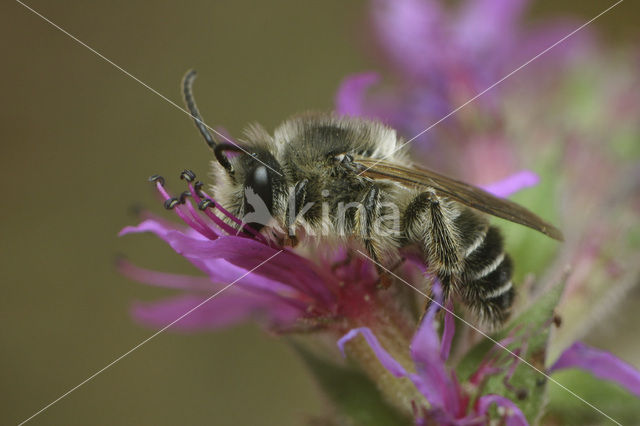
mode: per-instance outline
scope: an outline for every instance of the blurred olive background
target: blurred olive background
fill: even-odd
[[[0,424],[15,424],[27,418],[153,333],[132,323],[127,310],[133,300],[153,300],[168,293],[128,281],[115,271],[113,261],[122,252],[142,266],[190,273],[188,265],[153,236],[116,237],[118,230],[137,221],[130,211],[135,205],[163,212],[146,177],[156,172],[164,175],[175,192],[182,190],[178,175],[183,168],[191,168],[204,179],[208,170],[209,152],[187,116],[16,2],[9,1],[0,5],[3,64],[2,70],[1,241],[2,284],[0,334],[1,343]],[[201,111],[210,125],[223,125],[236,136],[247,122],[258,120],[270,129],[291,113],[309,109],[331,110],[334,92],[344,75],[373,68],[366,54],[366,2],[228,1],[79,1],[53,2],[30,0],[29,5],[181,106],[179,81],[191,66],[200,72],[195,88]],[[316,386],[288,345],[250,324],[213,333],[191,334],[163,333],[35,418],[32,424],[139,424],[294,425],[328,409]],[[595,23],[613,41],[637,39],[638,3],[626,2]],[[530,14],[532,18],[566,12],[585,21],[604,9],[608,1],[536,1]]]

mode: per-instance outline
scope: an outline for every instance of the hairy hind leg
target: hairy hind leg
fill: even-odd
[[[416,244],[421,248],[429,271],[441,280],[444,296],[448,297],[450,290],[458,287],[463,265],[463,260],[460,248],[460,236],[454,220],[461,214],[455,204],[442,199],[432,192],[423,192],[416,196],[408,205],[404,215],[404,226],[406,237],[409,243]]]

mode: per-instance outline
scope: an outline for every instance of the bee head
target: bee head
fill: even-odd
[[[272,218],[280,216],[281,200],[286,199],[287,193],[286,181],[280,165],[276,158],[268,150],[260,148],[250,148],[246,150],[234,145],[226,144],[218,144],[215,149],[216,159],[225,170],[235,185],[239,201],[240,191],[242,195],[241,219],[257,230],[270,223]],[[233,151],[238,154],[230,158],[226,156],[225,151]]]
[[[282,168],[274,156],[268,149],[259,146],[243,148],[214,130],[216,134],[222,136],[232,143],[222,143],[210,133],[199,112],[192,91],[192,87],[196,74],[192,69],[185,76],[183,80],[183,94],[186,105],[198,129],[208,145],[213,151],[216,160],[222,168],[221,173],[217,175],[219,179],[215,193],[244,222],[250,225],[257,230],[270,223],[282,214],[282,210],[286,208],[287,186]]]

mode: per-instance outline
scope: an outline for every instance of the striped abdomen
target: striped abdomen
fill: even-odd
[[[484,319],[492,323],[502,323],[508,318],[515,294],[511,280],[513,269],[512,261],[508,254],[504,253],[502,237],[498,228],[489,225],[485,218],[468,209],[463,209],[459,216],[454,220],[460,239],[461,256],[463,265],[458,281],[458,290],[466,303]]]
[[[406,233],[408,241],[422,243],[426,262],[431,272],[438,276],[443,285],[443,289],[446,297],[453,291],[461,296],[466,304],[484,320],[495,325],[502,323],[508,318],[515,294],[511,281],[512,271],[512,263],[510,258],[503,250],[503,241],[498,229],[489,225],[486,218],[472,210],[456,203],[441,199],[433,193],[426,192],[418,195],[409,204],[405,213]]]

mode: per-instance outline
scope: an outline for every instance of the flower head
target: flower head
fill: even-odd
[[[206,275],[198,277],[171,274],[142,269],[122,260],[119,268],[127,276],[149,284],[185,290],[185,295],[162,302],[135,305],[133,313],[138,320],[153,326],[163,325],[202,301],[217,290],[241,277],[267,259],[271,260],[253,271],[250,277],[240,279],[236,284],[176,325],[188,329],[213,328],[244,320],[251,315],[262,314],[271,326],[290,326],[296,319],[312,314],[331,315],[334,302],[327,273],[304,258],[289,251],[270,246],[260,234],[247,232],[238,232],[229,222],[241,223],[201,189],[201,183],[193,182],[193,174],[186,172],[181,176],[188,177],[188,191],[183,193],[180,198],[172,198],[164,188],[164,179],[154,176],[155,186],[165,201],[165,207],[172,209],[184,224],[173,223],[147,214],[147,218],[138,225],[124,228],[119,235],[148,232],[152,232]]]

